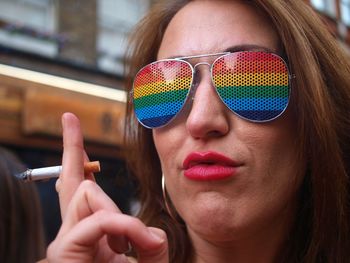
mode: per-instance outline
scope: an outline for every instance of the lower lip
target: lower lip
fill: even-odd
[[[225,179],[235,175],[237,171],[237,167],[230,166],[212,165],[196,165],[184,171],[184,176],[192,180],[202,181],[206,181],[219,180]]]

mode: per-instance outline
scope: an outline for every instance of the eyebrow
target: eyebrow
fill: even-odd
[[[229,52],[230,53],[242,51],[264,51],[270,53],[275,53],[277,52],[269,48],[262,46],[250,44],[241,44],[243,45],[238,45],[226,48],[226,49],[222,51],[218,51],[210,54],[218,54],[225,53]],[[182,55],[172,56],[165,59],[173,59],[191,57],[198,57],[202,56],[201,54],[199,55],[194,55],[184,56]]]
[[[269,48],[262,46],[250,44],[242,44],[244,45],[239,45],[230,47],[224,50],[223,52],[231,52],[248,51],[265,51],[270,53],[274,53],[277,52]]]

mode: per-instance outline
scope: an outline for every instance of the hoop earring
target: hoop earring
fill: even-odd
[[[171,210],[169,205],[167,199],[169,199],[166,189],[165,184],[165,178],[163,173],[162,176],[162,189],[163,197],[165,205],[166,210],[170,217],[175,221],[177,221],[175,216],[173,215],[172,210]]]

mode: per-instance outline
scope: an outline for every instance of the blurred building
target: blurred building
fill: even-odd
[[[122,124],[124,111],[125,95],[123,91],[123,66],[128,34],[150,6],[150,1],[144,0],[0,0],[0,84],[0,113],[9,117],[0,119],[0,125],[10,127],[10,122],[17,123],[17,134],[9,130],[0,132],[0,141],[22,145],[29,144],[36,135],[42,134],[55,137],[60,136],[59,117],[63,111],[74,111],[81,119],[86,131],[86,141],[94,144],[106,154],[116,156],[115,151],[106,151],[104,146],[120,146],[123,129]],[[55,148],[52,138],[45,138],[45,148]]]
[[[350,0],[307,0],[314,9],[319,13],[334,36],[334,37],[338,39],[340,44],[344,46],[344,48],[350,52]]]
[[[0,0],[0,43],[3,48],[8,48],[51,59],[68,64],[120,76],[122,75],[122,62],[126,44],[126,38],[131,29],[150,6],[147,0],[48,0]]]
[[[124,212],[129,211],[133,188],[124,167],[124,154],[122,146],[125,94],[123,90],[123,57],[127,46],[126,41],[131,29],[149,7],[149,1],[143,0],[0,0],[0,144],[13,151],[30,168],[57,165],[61,163],[62,147],[60,117],[63,112],[70,111],[78,115],[81,121],[87,151],[91,160],[100,160],[102,169],[101,173],[96,175],[97,181]],[[37,183],[42,199],[48,243],[56,234],[60,219],[57,195],[54,188],[55,179],[50,181]]]

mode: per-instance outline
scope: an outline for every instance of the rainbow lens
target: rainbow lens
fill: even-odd
[[[239,116],[250,121],[263,122],[272,120],[281,115],[288,106],[289,98],[289,75],[287,67],[283,59],[275,54],[263,52],[248,52],[241,52],[231,53],[218,58],[212,65],[212,76],[214,85],[217,87],[217,92],[226,106]]]
[[[137,74],[134,81],[133,94],[134,109],[137,118],[142,125],[148,128],[157,128],[165,125],[171,121],[182,108],[185,103],[188,94],[192,83],[192,67],[187,61],[169,60],[158,61],[150,64],[141,69]]]

